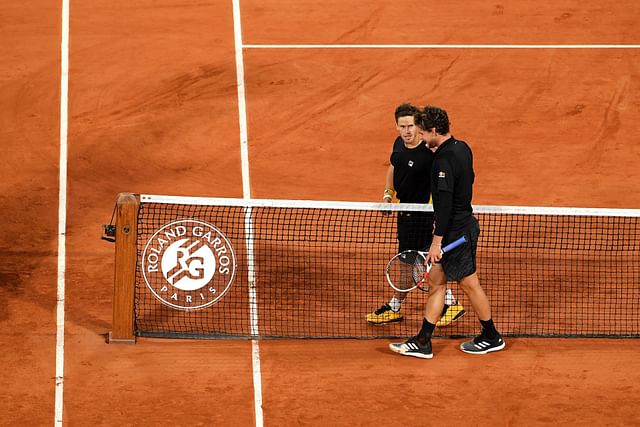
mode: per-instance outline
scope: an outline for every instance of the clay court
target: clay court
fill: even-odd
[[[65,27],[63,2],[0,2],[0,119],[2,236],[0,240],[0,361],[5,371],[0,392],[1,425],[237,425],[241,426],[400,425],[639,425],[640,375],[636,369],[639,339],[508,338],[506,351],[477,358],[458,351],[459,339],[435,339],[433,360],[398,357],[387,350],[388,339],[348,340],[204,340],[138,338],[135,345],[107,344],[105,337],[111,329],[115,247],[100,239],[101,225],[109,222],[118,192],[216,197],[258,198],[379,202],[394,136],[393,108],[402,101],[441,105],[450,112],[453,134],[471,144],[475,161],[474,204],[640,209],[640,132],[640,4],[633,1],[560,0],[543,5],[522,0],[489,3],[477,0],[396,4],[380,1],[241,0],[235,16],[232,0],[192,1],[70,1],[68,51],[61,47]],[[60,281],[64,283],[64,343],[55,337],[61,326],[56,314]],[[61,88],[61,63],[69,55],[68,96]],[[239,103],[238,54],[245,72],[241,81],[246,107]],[[63,346],[64,376],[56,379],[56,358]],[[241,158],[242,129],[247,133],[248,159]],[[242,33],[239,47],[233,24],[241,16]],[[59,200],[67,227],[59,232]],[[61,234],[65,239],[63,260],[58,245]],[[251,182],[242,182],[245,161]]]

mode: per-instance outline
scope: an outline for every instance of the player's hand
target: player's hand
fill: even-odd
[[[437,263],[441,260],[442,256],[442,251],[441,246],[440,244],[432,243],[426,256],[425,263],[425,264],[432,263],[430,264]]]
[[[383,198],[383,203],[387,203],[388,204],[392,203],[392,199],[388,197],[384,197],[386,198]],[[391,215],[391,211],[384,211],[382,212],[383,216],[389,216]]]

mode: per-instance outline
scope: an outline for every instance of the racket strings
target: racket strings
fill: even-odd
[[[421,284],[424,279],[427,272],[426,266],[424,264],[424,260],[423,258],[421,263],[417,260],[414,262],[412,271],[413,275],[413,279],[417,285]]]
[[[420,253],[413,251],[409,252],[405,252],[396,256],[387,267],[387,275],[389,280],[394,288],[401,291],[409,291],[422,284],[426,270],[424,263],[426,259]]]

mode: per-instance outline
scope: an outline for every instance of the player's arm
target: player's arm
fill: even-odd
[[[392,202],[395,192],[393,186],[393,181],[394,165],[390,164],[386,174],[385,184],[385,188],[383,196],[383,201],[387,203]]]
[[[448,225],[450,221],[453,209],[453,192],[438,190],[438,208],[435,212],[435,224],[434,233],[431,246],[429,250],[429,255],[426,260],[433,262],[438,262],[441,258],[441,250],[443,237],[446,233]]]
[[[436,171],[436,183],[435,188],[437,192],[437,205],[434,205],[435,223],[433,239],[427,258],[429,262],[438,262],[441,258],[441,252],[442,241],[445,234],[450,223],[453,211],[453,191],[455,182],[453,170],[448,159],[444,158],[433,165]]]

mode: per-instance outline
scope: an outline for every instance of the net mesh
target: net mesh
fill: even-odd
[[[169,198],[142,195],[138,218],[136,285],[134,306],[136,334],[142,336],[209,338],[242,337],[360,338],[405,337],[416,334],[422,323],[422,308],[429,294],[416,290],[409,293],[402,307],[403,321],[384,325],[366,323],[365,316],[389,300],[393,293],[384,276],[386,264],[397,252],[396,223],[398,212],[430,209],[426,206],[323,202]],[[638,237],[638,211],[475,207],[481,230],[477,256],[479,279],[490,301],[494,319],[501,334],[509,336],[567,336],[640,337],[640,267]],[[447,327],[436,328],[436,336],[468,336],[476,334],[480,327],[468,299],[454,282],[448,285],[468,314]]]

